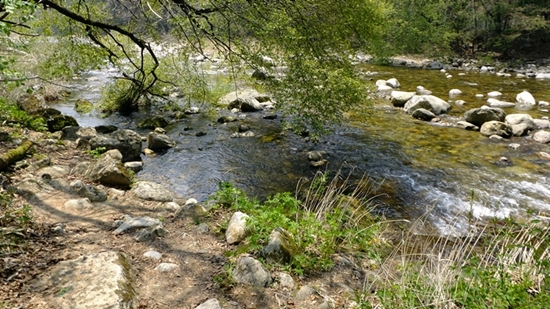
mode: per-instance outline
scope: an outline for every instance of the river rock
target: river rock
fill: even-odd
[[[449,92],[449,96],[452,97],[457,96],[463,93],[462,92],[462,91],[458,89],[451,89]]]
[[[140,128],[152,129],[159,128],[163,128],[167,126],[168,126],[169,122],[164,118],[159,116],[155,116],[147,118],[139,123],[137,127]]]
[[[196,307],[194,308],[197,309],[222,309],[222,308],[218,300],[214,298],[212,298],[210,299]]]
[[[490,98],[487,100],[488,106],[498,108],[507,108],[516,106],[516,103],[501,101],[497,99],[493,98]]]
[[[398,107],[403,107],[407,101],[408,101],[416,94],[413,92],[397,91],[393,90],[390,95],[393,106]]]
[[[133,178],[123,165],[121,161],[122,155],[118,150],[114,149],[106,152],[107,153],[102,154],[100,158],[89,166],[85,173],[86,177],[90,180],[99,182],[104,185],[109,186],[113,186],[128,187],[132,182]]]
[[[524,91],[516,95],[516,101],[520,104],[526,106],[536,106],[536,101],[532,94],[526,91]]]
[[[156,251],[152,250],[144,253],[143,256],[149,258],[156,260],[160,260],[162,258],[162,254]]]
[[[378,85],[377,92],[379,96],[383,96],[390,95],[393,90],[393,88],[389,86],[384,84],[379,86]]]
[[[493,98],[497,97],[502,96],[502,93],[498,91],[492,91],[493,92],[489,92],[487,95],[488,97]]]
[[[233,277],[236,282],[242,283],[250,285],[261,288],[266,287],[270,284],[272,280],[270,275],[266,268],[262,264],[261,262],[249,256],[241,256],[237,261],[235,267],[233,271]]]
[[[143,181],[137,181],[129,192],[134,193],[137,197],[145,200],[163,202],[169,202],[173,201],[173,194],[169,190],[165,188],[161,185],[153,182]]]
[[[288,274],[283,272],[278,272],[277,271],[276,276],[278,279],[278,285],[281,287],[286,288],[291,290],[294,289],[295,285],[295,283],[291,275]]]
[[[458,127],[467,130],[478,131],[479,129],[479,127],[471,123],[464,121],[458,121],[457,124]]]
[[[535,119],[532,121],[534,121],[536,128],[541,129],[550,128],[550,121],[546,119]]]
[[[489,137],[494,135],[506,138],[508,138],[512,136],[512,127],[503,122],[495,121],[489,121],[484,123],[483,124],[480,129],[480,133],[485,136]]]
[[[550,143],[550,132],[541,130],[534,133],[532,137],[536,142],[543,143],[545,144]]]
[[[243,240],[247,235],[246,222],[249,217],[247,214],[240,212],[235,212],[232,216],[226,231],[226,240],[228,244],[232,244],[237,243]]]
[[[48,129],[48,131],[53,132],[60,131],[64,128],[68,126],[79,126],[78,123],[74,117],[66,115],[54,115],[56,116],[49,117],[46,121]]]
[[[93,185],[84,184],[81,180],[74,180],[70,185],[73,190],[77,192],[80,196],[88,198],[91,202],[103,202],[107,200],[107,194]]]
[[[178,268],[179,267],[177,264],[171,263],[162,263],[155,267],[155,270],[165,273],[167,272],[171,272]]]
[[[292,258],[297,252],[297,247],[293,235],[287,231],[281,228],[276,228],[278,229],[273,230],[269,236],[268,244],[262,249],[261,255],[265,258],[265,262],[269,264],[286,264],[290,262]]]
[[[93,208],[94,206],[88,198],[83,198],[79,199],[71,199],[64,203],[64,207],[66,208],[78,210],[89,209]]]
[[[66,140],[75,141],[79,139],[89,140],[94,137],[97,136],[97,131],[92,127],[69,126],[68,127],[64,127],[62,130],[62,134],[61,139]]]
[[[245,89],[243,90],[242,90],[231,92],[225,95],[221,98],[219,99],[218,104],[222,106],[228,106],[236,100],[240,98],[246,99],[247,98],[253,98],[257,100],[258,100],[257,97],[263,96],[257,92],[259,91],[257,91],[253,89]]]
[[[327,153],[326,151],[322,151],[317,150],[313,151],[309,151],[307,154],[307,159],[310,161],[318,161],[322,160]]]
[[[477,126],[481,126],[484,123],[488,121],[497,121],[504,122],[506,114],[502,109],[484,106],[480,108],[471,109],[464,114],[464,120]]]
[[[535,129],[535,124],[531,116],[527,114],[510,114],[505,117],[505,122],[512,127],[514,137],[515,136],[522,136],[528,134],[529,131]]]
[[[30,114],[37,114],[41,113],[47,109],[48,107],[43,96],[38,94],[24,94],[17,99],[17,106],[22,110]]]
[[[118,130],[118,127],[117,127],[113,125],[99,125],[94,127],[97,133],[102,134],[108,134],[114,132]]]
[[[423,108],[432,112],[436,115],[448,112],[451,108],[451,105],[445,101],[441,99],[431,95],[415,95],[405,104],[404,109],[405,113],[412,114],[416,109]]]
[[[218,124],[219,123],[228,123],[237,121],[237,119],[235,117],[231,116],[222,116],[217,119]]]
[[[550,79],[550,73],[539,73],[534,77],[537,79]]]
[[[32,286],[40,290],[48,289],[56,292],[46,294],[46,300],[51,308],[89,309],[94,308],[136,308],[137,305],[133,274],[131,267],[131,261],[121,252],[107,251],[60,262],[39,278]]]
[[[89,113],[93,110],[94,106],[90,101],[86,99],[80,98],[75,103],[74,109],[77,113],[82,114]]]
[[[416,89],[416,94],[419,95],[431,95],[432,93],[432,91],[426,89],[422,86],[417,86]]]
[[[401,85],[400,85],[399,81],[395,78],[390,78],[390,79],[386,81],[385,85],[390,86],[392,88],[400,88]]]
[[[119,150],[122,155],[122,162],[135,161],[141,161],[142,138],[139,134],[131,130],[118,130],[105,135],[101,134],[94,137],[89,141],[90,147],[92,149],[103,147],[107,150],[115,149]]]
[[[162,150],[172,148],[176,146],[176,142],[171,138],[168,136],[164,134],[160,134],[155,132],[150,132],[147,137],[147,148],[151,149],[152,150]]]
[[[161,221],[155,218],[152,218],[147,216],[135,218],[130,216],[124,216],[124,218],[118,222],[120,224],[113,233],[114,235],[118,235],[123,233],[128,230],[142,228],[153,227],[161,225]]]
[[[413,118],[425,121],[430,121],[435,118],[436,118],[436,115],[430,111],[426,109],[422,108],[420,108],[413,111],[412,116]]]

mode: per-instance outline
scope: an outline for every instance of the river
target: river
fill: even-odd
[[[500,77],[490,73],[468,72],[463,77],[457,74],[463,71],[449,71],[453,78],[447,78],[443,72],[408,68],[375,66],[370,64],[361,66],[363,71],[377,72],[368,83],[373,84],[376,79],[398,78],[403,91],[414,91],[419,84],[432,91],[434,95],[447,100],[449,89],[458,88],[464,93],[456,98],[467,102],[462,106],[455,105],[448,115],[442,116],[441,123],[428,123],[417,120],[392,107],[389,101],[377,100],[371,108],[358,108],[348,115],[347,121],[317,143],[306,142],[303,137],[281,130],[280,120],[264,120],[261,113],[248,113],[240,123],[249,124],[256,136],[252,138],[229,138],[237,129],[237,123],[222,125],[215,122],[219,115],[228,111],[202,113],[173,123],[168,128],[168,134],[178,142],[177,147],[155,157],[143,156],[144,168],[138,175],[140,179],[154,181],[163,184],[184,198],[195,198],[203,202],[216,189],[220,181],[230,181],[250,195],[262,199],[268,195],[283,191],[294,191],[300,179],[312,177],[318,170],[310,167],[306,159],[307,150],[327,150],[329,162],[327,169],[332,176],[340,169],[343,174],[352,173],[356,179],[367,174],[390,198],[380,198],[377,211],[390,218],[413,219],[425,215],[429,224],[443,234],[460,233],[468,228],[470,218],[503,218],[509,216],[524,217],[527,213],[534,212],[542,217],[550,211],[550,162],[540,157],[538,152],[550,152],[550,146],[536,143],[528,137],[515,137],[501,141],[488,139],[477,132],[463,130],[452,126],[469,109],[484,105],[489,91],[499,91],[503,93],[501,100],[515,102],[515,95],[524,90],[529,91],[537,100],[550,101],[550,81],[530,78]],[[98,114],[79,115],[73,109],[75,99],[84,98],[97,103],[101,96],[99,88],[112,73],[98,71],[87,74],[85,79],[74,84],[79,90],[74,92],[69,100],[54,106],[66,114],[74,116],[82,126],[113,124],[123,128],[134,128],[142,116],[101,118]],[[527,111],[507,108],[506,113],[527,113],[536,118],[549,116],[548,111],[535,108]],[[517,150],[508,146],[512,143],[521,144]],[[475,94],[484,94],[484,98],[476,98]],[[206,132],[204,136],[197,136],[196,132]]]

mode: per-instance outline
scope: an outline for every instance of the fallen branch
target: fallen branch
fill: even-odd
[[[10,165],[24,158],[27,152],[33,146],[33,142],[29,140],[25,140],[21,145],[14,149],[12,149],[0,156],[0,171],[4,170],[5,169]]]

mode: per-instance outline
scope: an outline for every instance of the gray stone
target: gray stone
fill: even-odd
[[[398,107],[403,107],[407,101],[409,101],[415,94],[414,92],[396,91],[392,91],[390,96],[393,106]]]
[[[295,283],[293,279],[289,274],[283,272],[279,272],[275,274],[278,279],[278,282],[279,286],[284,287],[282,288],[294,289],[295,285]]]
[[[487,96],[492,98],[502,96],[502,93],[498,91],[491,91],[493,92],[489,92],[487,95]]]
[[[153,226],[137,231],[135,235],[134,234],[134,239],[139,242],[142,242],[151,241],[157,238],[158,237],[162,237],[168,233],[161,223],[157,225]]]
[[[247,131],[242,133],[236,132],[230,135],[232,136],[229,137],[234,138],[238,138],[245,137],[243,138],[249,137],[253,137],[256,135],[251,131]]]
[[[64,203],[64,207],[67,208],[74,209],[78,210],[89,209],[93,208],[94,206],[88,198],[82,198],[80,199],[71,199]]]
[[[432,91],[426,89],[422,86],[417,86],[416,90],[416,94],[419,95],[431,95],[432,93]]]
[[[240,98],[256,98],[261,96],[256,90],[252,89],[243,89],[245,90],[235,91],[227,94],[222,97],[218,102],[219,105],[226,106],[230,105],[231,103]]]
[[[49,175],[53,178],[60,178],[65,176],[69,174],[70,172],[70,167],[61,165],[53,165],[55,166],[51,166],[43,168],[38,171],[37,175],[41,177],[42,175],[47,174]]]
[[[132,309],[137,308],[136,294],[130,260],[122,253],[109,251],[77,258],[73,260],[63,261],[54,266],[32,286],[40,289],[49,288],[57,293],[48,293],[45,299],[51,308],[89,309],[94,308],[123,308]]]
[[[153,132],[152,132],[148,134],[147,139],[147,147],[152,150],[162,150],[172,148],[176,146],[176,142],[171,138],[168,136],[164,134],[160,134]]]
[[[152,116],[140,122],[137,127],[139,128],[154,129],[158,127],[158,128],[162,128],[166,127],[169,123],[167,120],[162,117],[158,116]]]
[[[113,234],[117,235],[122,233],[130,229],[143,228],[151,227],[160,225],[161,224],[160,220],[146,216],[137,218],[129,217],[131,216],[126,216],[123,221],[121,225],[114,231],[113,230]]]
[[[515,103],[502,101],[499,100],[494,98],[490,98],[487,100],[488,106],[498,108],[506,108],[515,107],[516,105]]]
[[[458,127],[467,130],[478,131],[479,129],[479,127],[475,125],[465,121],[458,121],[457,124]]]
[[[69,126],[62,129],[62,134],[61,139],[66,140],[75,141],[78,139],[82,139],[87,141],[95,136],[97,136],[97,133],[95,129],[91,127]]]
[[[238,120],[234,117],[230,116],[223,116],[217,119],[218,124],[219,123],[228,123],[237,121]]]
[[[317,293],[315,289],[310,286],[306,285],[304,286],[302,286],[295,296],[295,299],[298,301],[304,301],[308,299],[313,295]]]
[[[162,208],[166,209],[164,210],[175,212],[182,208],[181,207],[180,205],[174,202],[167,202],[162,204]]]
[[[271,282],[271,277],[267,269],[263,266],[261,262],[249,256],[241,256],[237,261],[233,273],[233,277],[236,282],[242,283],[250,285],[257,287],[267,287]]]
[[[162,263],[155,267],[155,271],[156,270],[160,272],[169,272],[173,271],[179,267],[177,264],[171,263]]]
[[[516,150],[520,148],[521,146],[520,144],[516,143],[512,143],[508,145],[508,147],[513,149]]]
[[[532,95],[532,94],[526,91],[524,91],[516,95],[516,100],[520,105],[529,106],[536,106],[536,101]]]
[[[432,112],[437,115],[448,112],[451,108],[451,105],[445,101],[441,99],[431,95],[426,95],[418,96],[420,95],[415,95],[405,104],[404,109],[405,113],[411,114],[417,109],[422,108],[426,109]]]
[[[248,97],[250,98],[239,98],[232,102],[229,106],[230,109],[234,108],[238,108],[239,109],[243,112],[253,112],[263,110],[263,106],[257,99],[253,97]]]
[[[308,161],[318,161],[322,160],[327,153],[326,151],[320,151],[316,150],[318,151],[310,151],[307,153],[307,157]]]
[[[393,88],[400,88],[401,85],[400,84],[396,78],[389,78],[391,79],[387,80],[385,84],[388,86],[392,87]]]
[[[464,115],[464,120],[477,126],[482,126],[486,122],[491,121],[495,121],[504,122],[506,114],[502,109],[483,106],[484,107],[472,109],[468,111]]]
[[[72,189],[76,191],[79,195],[87,198],[92,202],[103,202],[107,200],[107,195],[96,187],[92,185],[89,185],[85,184],[80,180],[74,180],[70,185]]]
[[[162,258],[162,254],[156,251],[152,250],[153,251],[148,251],[143,254],[143,256],[149,258],[158,260]]]
[[[218,300],[214,298],[210,299],[196,307],[195,309],[222,309],[222,308]]]
[[[48,108],[48,106],[45,102],[44,96],[37,94],[25,94],[17,99],[17,106],[22,110],[30,114],[37,114],[42,112]]]
[[[290,262],[293,256],[297,251],[297,247],[293,235],[287,231],[281,228],[277,228],[271,232],[269,236],[268,243],[262,250],[261,254],[265,259],[266,263],[271,264],[285,264]]]
[[[453,97],[462,94],[462,91],[458,89],[451,89],[449,92],[449,96]]]
[[[143,162],[141,161],[133,161],[129,162],[125,162],[124,164],[124,167],[134,172],[135,173],[137,173],[143,169]]]
[[[548,131],[542,131],[542,130],[534,133],[532,138],[536,141],[540,143],[550,143],[550,132]]]
[[[483,124],[480,129],[480,133],[485,136],[489,137],[495,135],[507,138],[512,136],[512,127],[503,122],[495,121],[488,121]]]
[[[531,116],[527,114],[510,114],[505,117],[505,122],[511,126],[514,136],[520,136],[527,135],[529,131],[533,130],[535,128],[535,124]]]
[[[165,188],[161,185],[156,183],[145,181],[140,181],[135,183],[130,192],[134,194],[139,198],[146,200],[162,202],[169,202],[173,201],[173,194],[169,190]]]
[[[242,241],[247,236],[246,221],[249,217],[247,214],[240,212],[235,212],[232,216],[226,231],[226,240],[228,244],[233,244]]]
[[[536,128],[541,129],[550,128],[550,121],[545,119],[535,119],[532,121],[534,121]]]
[[[142,138],[139,134],[131,130],[117,130],[113,132],[105,135],[98,135],[90,139],[89,143],[90,145],[90,149],[95,149],[103,146],[106,150],[116,149],[119,150],[122,155],[122,162],[135,161],[141,161]]]
[[[413,111],[412,116],[413,118],[425,121],[430,121],[436,117],[436,115],[430,111],[423,108],[420,108]]]
[[[210,228],[209,228],[208,224],[204,223],[202,223],[198,225],[197,228],[196,228],[199,233],[204,234],[208,234],[210,232]]]
[[[124,167],[121,161],[122,155],[118,150],[114,149],[115,150],[110,150],[103,154],[101,156],[96,162],[92,163],[85,173],[86,177],[92,181],[96,181],[107,186],[115,186],[128,187],[132,182],[132,177]]]

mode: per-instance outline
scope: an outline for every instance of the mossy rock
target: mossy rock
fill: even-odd
[[[167,120],[162,117],[158,116],[154,116],[144,120],[138,124],[138,128],[141,128],[154,129],[158,127],[162,128],[166,127],[169,123]]]
[[[78,99],[75,103],[75,108],[74,106],[75,111],[82,114],[89,113],[93,110],[94,106],[91,102],[85,99]]]
[[[61,131],[64,127],[71,126],[79,126],[79,125],[75,118],[65,115],[55,115],[48,119],[47,122],[47,126],[49,131],[52,132]]]

